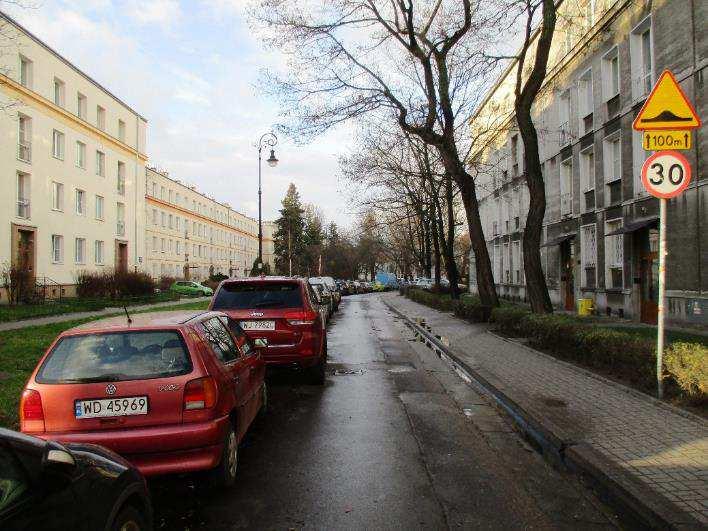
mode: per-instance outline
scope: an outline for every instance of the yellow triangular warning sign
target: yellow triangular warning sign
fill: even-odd
[[[633,128],[638,131],[649,130],[663,130],[690,129],[699,127],[701,123],[693,107],[681,89],[673,75],[669,70],[665,70],[660,77],[633,123]]]

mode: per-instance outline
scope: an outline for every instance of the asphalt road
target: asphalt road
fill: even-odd
[[[393,317],[375,294],[346,297],[329,328],[329,366],[327,383],[321,387],[304,385],[295,374],[280,374],[270,379],[270,410],[267,417],[256,422],[241,448],[238,483],[227,491],[214,491],[195,477],[174,477],[151,481],[157,529],[573,529],[615,527],[615,516],[573,478],[555,470],[517,436],[506,419],[425,346],[414,341],[406,328]]]

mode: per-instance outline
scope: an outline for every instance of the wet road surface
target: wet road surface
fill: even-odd
[[[571,529],[613,527],[614,517],[572,478],[553,470],[517,436],[503,416],[459,378],[452,369],[420,343],[413,342],[409,331],[391,314],[375,294],[346,297],[328,330],[329,358],[327,383],[320,387],[303,384],[298,375],[283,373],[270,378],[269,415],[255,422],[241,449],[237,485],[226,491],[214,491],[194,476],[172,477],[151,481],[157,529],[523,529]]]

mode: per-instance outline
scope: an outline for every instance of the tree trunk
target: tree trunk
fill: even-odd
[[[445,177],[445,193],[447,216],[447,242],[445,247],[446,253],[445,258],[446,268],[450,285],[450,292],[453,299],[459,299],[460,295],[459,286],[459,275],[454,253],[455,219],[453,199],[453,185],[452,180],[447,174]]]
[[[438,229],[438,225],[436,221],[438,218],[438,213],[435,204],[435,200],[433,200],[430,206],[432,210],[432,214],[431,219],[433,247],[434,265],[434,277],[435,285],[439,287],[441,278],[441,261],[440,238],[440,232]]]

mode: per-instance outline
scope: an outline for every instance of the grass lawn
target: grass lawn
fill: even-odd
[[[138,297],[125,300],[95,299],[87,299],[69,298],[59,301],[40,304],[24,304],[12,306],[6,305],[0,305],[0,322],[5,322],[70,313],[101,310],[108,307],[117,307],[149,304],[176,300],[176,296],[168,292],[163,292],[150,297]]]
[[[0,426],[18,430],[18,410],[20,395],[29,375],[36,365],[37,361],[43,354],[57,335],[63,331],[83,323],[94,320],[96,318],[87,318],[78,320],[69,321],[47,325],[29,327],[0,333]],[[197,310],[206,309],[209,301],[197,301],[179,305],[145,310],[136,313],[144,313],[162,310]]]

